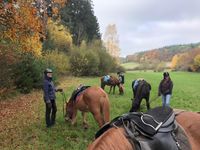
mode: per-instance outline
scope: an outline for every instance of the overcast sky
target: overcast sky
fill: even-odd
[[[125,56],[137,52],[170,45],[179,44],[183,44],[200,42],[200,0],[93,0],[94,8],[94,12],[98,20],[100,27],[100,31],[102,35],[105,33],[105,28],[110,24],[116,24],[117,30],[119,36],[120,48],[121,48],[120,55]]]

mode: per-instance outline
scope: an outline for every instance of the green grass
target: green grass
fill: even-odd
[[[7,147],[3,147],[3,149],[42,149],[42,150],[49,149],[56,149],[79,150],[86,149],[88,144],[91,143],[98,128],[97,124],[94,120],[91,114],[88,114],[88,120],[90,127],[87,131],[82,128],[82,118],[80,112],[78,113],[77,124],[74,126],[72,126],[68,123],[64,122],[62,110],[63,103],[62,100],[62,95],[58,93],[57,96],[57,105],[58,109],[56,118],[57,122],[55,126],[49,129],[45,129],[44,114],[44,110],[45,108],[41,97],[41,103],[39,103],[35,110],[38,116],[38,120],[26,128],[21,131],[22,133],[21,137],[19,137],[21,142],[16,148],[16,143],[12,143]],[[199,92],[200,86],[200,74],[196,73],[176,72],[171,72],[170,74],[174,85],[173,94],[171,100],[171,107],[176,108],[189,110],[194,111],[199,111],[200,107],[200,102],[199,104],[200,96]],[[132,81],[138,78],[144,78],[151,84],[152,88],[150,99],[155,101],[151,102],[151,107],[160,106],[161,104],[161,98],[154,100],[157,95],[158,87],[159,83],[162,78],[162,73],[153,72],[149,71],[150,72],[127,72],[125,75],[125,94],[122,96],[118,94],[118,88],[116,88],[116,95],[111,94],[109,95],[111,111],[111,119],[115,117],[124,113],[128,112],[131,106],[132,91],[131,86]],[[69,77],[61,81],[62,82],[60,86],[64,87],[65,92],[67,97],[70,97],[71,93],[80,83],[84,83],[86,85],[100,85],[100,77],[87,77],[81,78]],[[106,92],[108,92],[110,88],[106,87]],[[144,106],[142,111],[147,110]],[[146,103],[142,102],[142,106]]]
[[[134,62],[127,62],[129,63],[124,63],[120,65],[122,66],[126,69],[133,69],[137,67],[138,65],[139,67],[139,64]]]

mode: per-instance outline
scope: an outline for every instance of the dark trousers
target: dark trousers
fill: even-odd
[[[47,127],[55,124],[55,120],[56,116],[57,108],[55,101],[56,100],[52,101],[51,100],[51,105],[50,105],[46,103],[46,112],[45,116],[46,122]]]

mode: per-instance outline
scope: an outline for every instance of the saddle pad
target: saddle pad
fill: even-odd
[[[74,93],[74,98],[72,98],[76,101],[78,96],[85,90],[91,86],[84,86],[82,87],[78,90],[77,89],[75,95]]]
[[[164,122],[162,123],[166,122],[173,113],[173,109],[169,107],[165,106],[165,107],[160,106],[162,107],[157,107],[153,109],[148,110],[146,113],[147,114],[148,114],[154,117],[155,120],[159,122]]]

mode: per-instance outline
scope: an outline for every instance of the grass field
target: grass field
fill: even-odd
[[[139,67],[139,64],[134,62],[127,62],[129,63],[124,63],[120,65],[124,67],[124,68],[130,70],[128,69],[133,69],[137,67],[138,65]]]
[[[81,150],[86,149],[87,145],[94,139],[94,135],[98,129],[97,123],[94,120],[91,114],[88,115],[88,120],[90,127],[87,131],[82,128],[82,120],[80,112],[78,113],[77,124],[74,126],[72,126],[68,123],[64,122],[62,109],[63,103],[61,94],[57,93],[57,105],[58,109],[57,114],[57,122],[55,126],[49,129],[45,129],[44,115],[44,111],[45,107],[43,102],[41,92],[40,93],[40,97],[37,98],[41,99],[36,103],[34,103],[32,108],[34,112],[36,117],[29,119],[29,124],[15,130],[15,139],[10,140],[14,136],[7,130],[0,132],[0,138],[1,142],[0,149],[49,149],[56,150],[54,149]],[[170,73],[174,85],[173,94],[171,100],[171,107],[176,108],[189,110],[194,111],[200,111],[200,91],[199,93],[200,85],[200,74],[198,73],[174,72]],[[132,91],[131,86],[131,82],[135,79],[140,78],[144,78],[151,84],[152,88],[150,99],[155,101],[151,102],[151,107],[160,106],[161,104],[161,98],[154,100],[157,96],[157,92],[159,83],[162,78],[162,73],[152,72],[129,72],[125,74],[125,94],[122,96],[118,94],[118,87],[115,95],[111,94],[109,95],[110,103],[111,111],[110,109],[111,118],[113,118],[124,113],[128,112],[131,106]],[[60,87],[63,87],[67,97],[70,97],[72,90],[77,87],[80,83],[84,83],[86,85],[99,85],[100,81],[99,77],[85,77],[81,78],[69,77],[65,77],[61,82]],[[18,123],[18,126],[20,126],[19,120],[13,119],[10,124],[14,123]],[[106,86],[106,93],[110,89]],[[145,111],[147,107],[143,107],[143,111]],[[142,106],[146,103],[142,102]]]

